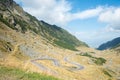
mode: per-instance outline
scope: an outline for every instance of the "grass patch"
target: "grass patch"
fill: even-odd
[[[85,54],[79,54],[82,56],[86,56],[92,59],[93,62],[98,65],[103,65],[106,61],[104,58],[100,57],[99,58],[95,57],[94,57],[88,53],[83,53]]]
[[[95,64],[99,65],[103,65],[106,61],[105,59],[100,57],[101,58],[95,58],[95,57],[91,60],[93,60]]]
[[[111,77],[113,76],[108,72],[105,70],[103,70],[103,73],[108,76]]]
[[[79,54],[82,56],[86,56],[92,58],[92,55],[88,54],[89,53],[85,53],[83,54]]]
[[[61,47],[66,48],[64,49],[69,49],[75,51],[79,51],[75,48],[76,47],[71,44],[69,44],[65,42],[58,40],[60,41],[55,41],[54,43]]]
[[[0,79],[3,80],[60,80],[51,76],[41,74],[37,73],[29,73],[31,72],[27,73],[26,72],[19,69],[14,68],[10,68],[6,67],[0,65]]]

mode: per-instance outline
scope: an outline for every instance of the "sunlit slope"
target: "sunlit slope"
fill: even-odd
[[[47,23],[43,21],[39,21],[34,17],[23,11],[16,3],[11,0],[1,0],[0,7],[1,12],[0,15],[0,66],[1,72],[5,72],[0,75],[0,79],[5,80],[3,79],[8,79],[17,80],[21,78],[25,80],[30,79],[37,78],[40,76],[39,74],[45,74],[44,78],[43,80],[47,79],[50,77],[45,75],[50,75],[61,79],[64,80],[114,80],[119,79],[120,74],[119,76],[120,70],[119,71],[120,64],[119,66],[120,62],[119,60],[120,56],[116,51],[109,50],[105,51],[99,51],[91,48],[85,47],[87,46],[84,42],[79,41],[73,36],[66,31],[54,25],[47,24]],[[15,73],[21,73],[19,74],[14,75],[14,71]],[[57,78],[52,77],[52,80],[53,80]],[[8,71],[12,72],[10,73],[5,73]],[[13,68],[15,68],[15,71],[14,70]],[[36,72],[38,73],[37,75]]]
[[[6,66],[10,66],[14,67],[19,68],[27,72],[36,72],[40,73],[54,76],[60,78],[64,80],[75,80],[73,79],[79,80],[83,80],[81,79],[88,80],[94,80],[96,79],[101,80],[101,79],[105,80],[109,79],[114,80],[118,78],[119,74],[119,65],[120,61],[119,60],[120,56],[115,53],[116,52],[106,51],[98,51],[90,48],[84,47],[80,47],[76,48],[80,51],[73,51],[65,49],[62,49],[51,44],[46,42],[45,38],[38,36],[40,35],[35,34],[32,32],[28,31],[25,33],[17,32],[8,27],[4,24],[1,21],[0,32],[0,38],[2,42],[0,44],[2,45],[0,51],[0,64]],[[110,61],[112,56],[112,64]],[[105,58],[105,63],[104,61]]]

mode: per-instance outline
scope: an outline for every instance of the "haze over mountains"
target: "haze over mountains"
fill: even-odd
[[[119,49],[118,47],[108,50],[101,51],[91,48],[85,43],[81,41],[79,41],[76,37],[72,35],[67,31],[58,26],[49,24],[44,21],[40,21],[33,16],[23,10],[17,3],[12,0],[0,0],[0,80],[113,80],[120,79],[120,58]],[[111,47],[109,44],[106,48]],[[117,44],[119,43],[115,43],[115,45]]]

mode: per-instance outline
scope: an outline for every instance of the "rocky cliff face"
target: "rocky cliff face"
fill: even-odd
[[[80,41],[75,37],[65,30],[61,28],[56,26],[57,25],[51,25],[43,21],[40,21],[33,16],[27,13],[17,4],[12,0],[1,0],[0,3],[0,21],[1,21],[6,24],[6,25],[14,30],[15,30],[19,32],[26,33],[24,32],[30,31],[34,32],[34,33],[39,35],[47,39],[49,43],[52,43],[54,45],[60,46],[60,47],[73,50],[77,50],[76,49],[75,47],[80,46],[84,46],[88,47],[88,45],[83,42]]]

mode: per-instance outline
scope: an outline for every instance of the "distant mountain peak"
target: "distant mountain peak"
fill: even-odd
[[[120,45],[120,37],[118,37],[114,39],[105,43],[104,43],[98,47],[98,50],[101,50],[110,49],[118,45],[119,43]]]

